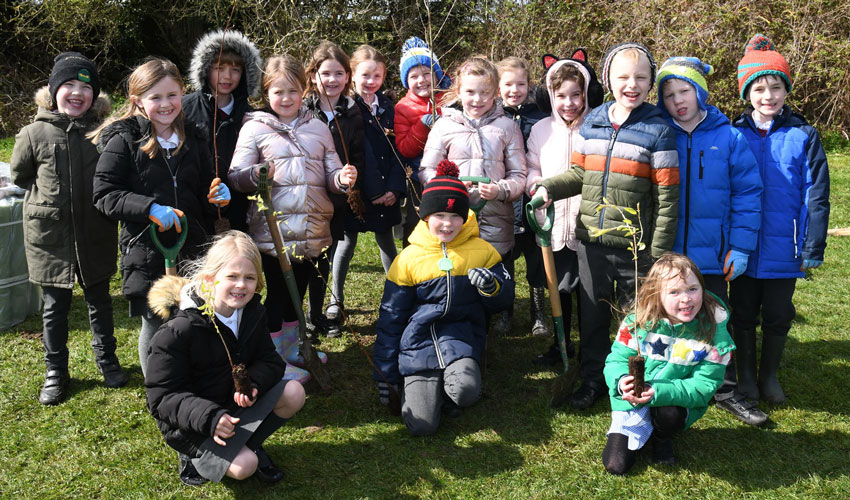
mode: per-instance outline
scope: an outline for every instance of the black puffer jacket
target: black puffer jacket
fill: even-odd
[[[266,326],[266,314],[259,293],[242,309],[238,337],[216,318],[216,323],[221,333],[220,337],[209,318],[197,308],[204,302],[192,292],[185,279],[177,277],[165,277],[154,285],[150,293],[150,308],[165,319],[170,318],[155,334],[150,347],[145,382],[148,407],[168,445],[183,453],[194,455],[201,443],[213,435],[217,422],[225,412],[232,414],[239,408],[233,400],[234,388],[229,360],[221,338],[226,342],[234,364],[243,363],[247,366],[252,383],[258,388],[258,398],[280,381],[285,371],[284,363],[276,351]]]
[[[218,175],[230,189],[232,198],[226,213],[232,228],[247,232],[247,214],[248,204],[247,195],[234,190],[227,180],[227,175],[245,114],[253,110],[248,101],[249,97],[255,95],[259,87],[262,70],[262,60],[256,47],[241,33],[232,31],[216,31],[209,33],[200,39],[193,52],[191,66],[189,74],[192,85],[196,91],[183,97],[182,103],[186,121],[194,124],[206,134],[210,156],[214,163],[216,151],[218,158]],[[238,85],[231,94],[234,99],[234,105],[229,115],[223,118],[222,113],[214,120],[216,109],[214,91],[209,88],[208,81],[210,70],[221,49],[239,54],[243,61],[243,72]]]
[[[149,234],[149,212],[153,202],[182,210],[188,219],[189,232],[179,260],[195,257],[211,232],[212,219],[216,209],[206,200],[212,178],[211,162],[204,135],[193,125],[186,123],[186,139],[180,151],[168,158],[165,152],[152,159],[140,149],[150,134],[150,122],[145,118],[138,116],[113,122],[103,130],[97,146],[102,150],[95,175],[93,197],[96,208],[109,217],[122,222],[120,235],[122,286],[123,295],[135,303],[146,301],[147,292],[154,281],[164,274],[164,258],[154,245]],[[158,234],[160,242],[168,248],[176,242],[177,234],[174,229]],[[173,180],[171,170],[177,175]]]
[[[359,107],[355,104],[354,100],[348,97],[341,97],[335,107],[336,119],[329,120],[320,107],[318,94],[311,94],[303,102],[314,117],[328,124],[332,134],[336,150],[343,165],[347,163],[355,167],[358,172],[358,178],[355,184],[356,189],[362,189],[362,177],[365,158],[364,141],[365,143],[364,126]],[[345,221],[354,219],[354,215],[347,201],[347,195],[339,195],[331,193],[331,198],[334,204],[334,216],[331,222],[331,233],[334,240],[341,240],[345,229],[356,231],[356,228],[349,228],[350,223]],[[369,202],[361,194],[364,204]]]

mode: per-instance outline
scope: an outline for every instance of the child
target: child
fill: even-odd
[[[354,70],[353,82],[355,91],[354,100],[361,114],[364,130],[366,156],[361,171],[361,197],[367,201],[363,222],[354,217],[346,217],[346,230],[334,253],[333,265],[332,294],[327,316],[331,321],[327,336],[333,336],[339,333],[340,321],[339,315],[344,301],[344,285],[350,261],[354,254],[359,232],[373,231],[380,253],[381,261],[386,274],[397,253],[391,228],[400,222],[399,201],[406,191],[403,168],[398,159],[392,136],[387,133],[393,129],[394,112],[391,101],[380,91],[386,70],[386,60],[382,54],[369,45],[362,45],[352,54],[351,65]]]
[[[540,95],[538,101],[541,108],[550,110],[551,115],[535,124],[531,131],[528,143],[528,181],[527,186],[530,190],[543,179],[562,174],[571,168],[570,158],[582,140],[580,129],[588,113],[594,108],[602,104],[603,91],[583,49],[577,49],[570,58],[562,59],[547,54],[543,56],[543,64],[546,69],[545,82],[546,94]],[[551,237],[568,354],[571,358],[575,354],[569,333],[572,315],[572,296],[578,285],[578,260],[576,252],[578,245],[575,234],[576,219],[581,201],[581,194],[555,202],[554,220]],[[556,340],[548,350],[537,357],[537,363],[553,365],[562,361]],[[540,290],[538,299],[533,296],[542,312],[545,295]],[[580,318],[578,309],[575,314]]]
[[[757,164],[743,135],[731,125],[728,118],[714,106],[707,104],[708,92],[706,77],[714,72],[712,67],[693,57],[672,57],[661,66],[657,79],[662,114],[676,134],[680,176],[680,197],[677,234],[672,251],[684,254],[693,260],[703,275],[706,288],[728,304],[727,282],[734,280],[745,271],[749,255],[755,250],[760,218],[762,184]],[[750,425],[762,425],[768,418],[758,407],[756,402],[750,401],[736,391],[735,362],[734,356],[728,366],[724,383],[715,396],[717,406],[726,410]]]
[[[265,482],[278,482],[284,475],[262,448],[262,443],[304,406],[305,391],[300,383],[283,381],[284,365],[269,336],[260,294],[264,284],[259,251],[248,236],[239,231],[230,231],[221,235],[202,258],[192,264],[189,278],[165,277],[156,282],[150,292],[150,307],[166,321],[152,341],[146,380],[147,405],[167,444],[178,452],[180,480],[186,485],[200,485],[208,480],[220,481],[224,475],[239,480],[255,475]],[[251,395],[236,391],[231,362],[244,365],[252,386]]]
[[[340,160],[357,168],[359,174],[364,165],[365,155],[363,122],[359,108],[348,94],[351,83],[351,67],[348,55],[335,43],[324,41],[315,49],[307,69],[309,79],[305,97],[305,105],[315,119],[327,124],[333,137],[335,147]],[[318,333],[324,333],[329,337],[338,337],[341,333],[342,316],[339,311],[343,304],[335,302],[333,297],[326,313],[322,313],[329,268],[327,261],[320,266],[321,274],[311,278],[309,300],[310,322]],[[328,254],[335,263],[336,244],[346,238],[353,239],[357,231],[356,215],[345,196],[331,196],[334,203],[334,215],[331,221],[331,234],[334,242]],[[361,182],[352,187],[359,190],[365,177],[360,175]],[[344,286],[344,275],[338,287]],[[334,267],[334,281],[337,272]]]
[[[533,323],[531,332],[535,335],[549,335],[544,319],[545,305],[545,275],[542,262],[542,253],[535,240],[535,236],[526,219],[524,206],[529,200],[526,195],[513,202],[514,218],[514,234],[515,242],[510,261],[514,261],[524,254],[526,261],[526,277],[530,290],[530,317]],[[522,133],[525,150],[528,151],[528,139],[533,125],[546,116],[544,112],[540,111],[533,99],[529,99],[530,75],[528,61],[517,57],[508,57],[499,62],[497,66],[499,77],[499,92],[504,113],[518,124]],[[497,316],[493,331],[498,335],[505,335],[512,329],[513,306],[508,311]]]
[[[229,189],[214,178],[204,134],[191,123],[184,123],[181,107],[183,91],[183,80],[177,67],[169,60],[152,58],[136,68],[128,79],[128,99],[114,119],[107,122],[90,135],[102,153],[98,162],[94,182],[93,201],[98,210],[114,220],[122,221],[120,237],[122,281],[122,292],[129,302],[130,316],[142,316],[142,326],[139,337],[139,354],[141,369],[145,373],[149,342],[162,321],[147,307],[147,293],[153,282],[164,273],[165,259],[151,239],[148,228],[151,221],[159,227],[159,239],[166,248],[175,245],[178,235],[174,232],[164,232],[174,227],[177,233],[188,229],[188,234],[180,255],[181,259],[194,257],[206,241],[209,227],[216,206],[225,206],[230,199]],[[182,227],[179,218],[185,215],[188,227]]]
[[[446,158],[457,163],[461,176],[484,176],[490,178],[490,183],[471,187],[470,198],[472,203],[487,201],[477,216],[482,239],[493,245],[502,257],[503,263],[513,278],[513,263],[510,258],[514,242],[513,224],[514,216],[512,202],[522,196],[526,182],[525,152],[520,127],[505,115],[501,107],[495,105],[499,79],[495,66],[484,57],[472,57],[463,63],[457,73],[454,91],[459,97],[463,109],[445,108],[443,116],[434,126],[426,144],[421,164],[420,181],[424,184],[434,176],[439,162]]]
[[[407,176],[408,197],[404,202],[402,232],[403,246],[407,247],[409,236],[420,221],[416,211],[421,195],[421,185],[419,181],[419,172],[422,155],[428,136],[435,119],[441,115],[440,107],[445,100],[445,92],[452,84],[451,79],[443,72],[438,59],[425,42],[417,37],[411,37],[403,44],[400,62],[400,77],[402,84],[409,91],[397,103],[395,109],[395,138],[399,153],[406,161],[406,165],[409,169]]]
[[[419,210],[422,221],[411,235],[410,243],[393,263],[385,284],[374,350],[375,374],[382,403],[389,404],[390,390],[397,395],[403,381],[402,418],[412,435],[430,435],[436,432],[442,415],[458,416],[460,407],[470,406],[479,399],[481,391],[480,363],[487,330],[485,315],[506,309],[514,299],[514,283],[500,261],[499,254],[490,244],[479,238],[476,218],[469,214],[469,198],[465,185],[457,179],[457,166],[445,160],[437,169],[437,176],[425,185]]]
[[[761,203],[761,222],[756,245],[743,275],[730,284],[733,334],[739,347],[738,363],[738,391],[752,399],[781,404],[787,399],[776,376],[790,327],[796,312],[792,300],[797,278],[804,277],[807,270],[819,267],[823,263],[830,207],[829,200],[830,183],[827,160],[817,131],[784,103],[791,88],[790,67],[783,57],[763,35],[757,34],[750,41],[738,66],[740,96],[751,104],[733,123],[748,141],[758,163],[764,187]],[[756,330],[760,316],[763,335],[760,366],[756,377]]]
[[[603,464],[609,473],[623,475],[634,465],[637,453],[651,437],[653,444],[652,457],[654,462],[666,465],[675,464],[673,437],[676,433],[689,427],[705,413],[711,397],[723,381],[725,368],[735,347],[726,328],[728,313],[721,301],[705,288],[702,276],[693,261],[680,254],[668,253],[660,257],[651,268],[639,292],[634,309],[621,323],[604,369],[612,410],[612,422],[607,434],[607,442],[602,455]],[[636,395],[633,376],[629,374],[629,357],[638,354],[644,357],[644,390]]]
[[[327,261],[327,248],[333,243],[329,224],[335,210],[328,192],[341,194],[357,179],[356,167],[340,164],[329,128],[302,106],[302,96],[307,84],[307,78],[302,65],[290,55],[279,55],[267,60],[262,83],[263,109],[246,115],[248,119],[240,133],[230,170],[229,177],[236,190],[248,193],[256,191],[259,167],[265,162],[270,162],[271,199],[299,291],[298,304],[302,301],[309,282],[319,274],[318,265]],[[253,203],[249,211],[249,233],[262,252],[262,263],[267,285],[266,303],[268,314],[268,328],[275,338],[297,329],[298,313],[288,293],[264,214]]]
[[[197,43],[193,52],[189,75],[190,80],[196,91],[183,97],[183,109],[187,120],[208,133],[208,146],[214,161],[214,169],[232,189],[226,177],[244,115],[253,110],[248,101],[249,97],[255,96],[259,87],[262,70],[262,61],[259,51],[246,36],[235,30],[222,31],[218,30],[206,34]],[[249,203],[245,194],[234,192],[226,214],[232,229],[247,231],[247,211]]]
[[[121,387],[128,381],[115,353],[116,345],[113,329],[112,303],[109,291],[109,279],[116,271],[117,225],[97,211],[91,203],[93,177],[98,158],[97,149],[84,137],[107,116],[110,110],[110,101],[100,94],[100,83],[96,65],[80,53],[66,51],[55,58],[48,85],[37,92],[35,99],[39,108],[33,123],[22,128],[16,137],[11,162],[12,182],[26,190],[24,208],[24,241],[30,281],[41,286],[44,299],[43,327],[46,373],[39,400],[43,405],[56,405],[66,398],[70,379],[68,368],[68,318],[75,279],[79,282],[87,303],[96,361],[108,387]]]
[[[603,82],[612,92],[614,100],[595,109],[587,115],[580,131],[582,138],[572,156],[570,169],[560,175],[543,180],[537,191],[545,199],[557,200],[581,194],[582,198],[575,230],[578,246],[580,289],[581,386],[572,396],[570,404],[575,409],[587,409],[604,394],[603,366],[605,357],[610,350],[609,329],[616,282],[617,295],[621,305],[631,300],[635,277],[631,238],[620,231],[611,231],[595,237],[590,231],[595,228],[610,229],[621,225],[628,210],[640,208],[641,224],[645,231],[641,236],[646,249],[639,252],[640,274],[645,273],[651,261],[670,249],[674,243],[678,205],[678,163],[675,145],[675,136],[654,105],[644,102],[655,80],[655,64],[648,49],[639,43],[625,43],[613,47],[606,56],[603,68]],[[601,207],[604,199],[616,206]],[[633,217],[632,224],[639,225]]]

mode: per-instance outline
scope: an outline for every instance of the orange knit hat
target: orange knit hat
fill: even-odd
[[[756,34],[747,44],[745,48],[745,54],[738,64],[738,81],[741,100],[747,100],[748,86],[759,77],[772,74],[778,76],[785,82],[786,89],[789,93],[792,87],[790,66],[782,55],[776,51],[772,43],[763,34]]]

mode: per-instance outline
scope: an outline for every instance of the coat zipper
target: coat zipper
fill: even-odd
[[[687,171],[687,183],[685,205],[685,217],[683,243],[683,247],[682,254],[687,255],[689,224],[689,217],[691,186],[692,182],[691,177],[691,170],[692,134],[689,132],[687,136],[687,163],[686,167]],[[700,179],[702,176],[702,159],[700,159]],[[699,155],[702,157],[702,150]]]
[[[438,362],[441,369],[445,369],[446,366],[440,350],[434,322],[431,324],[430,329]],[[441,318],[445,317],[449,310],[451,303],[451,268],[446,271],[446,282],[447,286],[446,299],[446,305],[444,310],[440,317]],[[444,258],[448,258],[447,248],[445,243],[441,243]]]
[[[170,149],[162,148],[160,150],[164,150],[163,157],[165,161],[168,170],[172,178],[173,182],[174,208],[179,208],[178,204],[177,185],[177,175],[179,171],[179,163],[176,170],[172,170],[169,161],[172,157]]]
[[[71,216],[71,229],[73,236],[73,243],[76,259],[77,262],[81,262],[76,230],[76,226],[74,214],[73,201],[74,197],[73,182],[73,176],[71,170],[71,146],[70,133],[74,126],[73,120],[66,131],[66,139],[68,159],[67,160],[69,180],[68,181],[70,200],[69,205]],[[79,269],[80,283],[84,288],[88,285],[85,281],[83,274],[82,269]]]
[[[611,158],[614,145],[620,128],[615,128],[613,133],[609,142],[604,172],[603,176],[602,195],[603,201],[607,196],[607,188]],[[604,207],[600,210],[599,221],[599,228],[604,229],[604,219],[605,209]]]

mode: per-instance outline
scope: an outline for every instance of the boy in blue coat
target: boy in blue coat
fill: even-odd
[[[514,300],[514,283],[501,261],[498,251],[478,236],[478,224],[474,215],[469,216],[469,198],[466,187],[457,177],[457,166],[445,160],[437,168],[438,175],[425,185],[419,208],[420,222],[411,234],[410,243],[394,261],[389,271],[382,300],[374,350],[375,374],[382,403],[389,404],[391,393],[398,394],[403,381],[402,417],[410,432],[415,435],[430,435],[436,432],[442,415],[458,415],[459,408],[473,405],[481,395],[481,371],[479,365],[485,344],[488,315],[508,309]]]
[[[708,93],[706,78],[715,70],[695,57],[673,57],[663,63],[657,78],[662,114],[676,133],[676,144],[679,157],[680,185],[678,226],[673,251],[684,254],[694,261],[704,278],[706,288],[728,304],[728,283],[745,272],[750,254],[755,250],[761,219],[761,197],[763,188],[758,166],[747,141],[720,110],[707,103]],[[715,395],[717,406],[726,410],[750,425],[763,425],[768,418],[758,407],[757,401],[749,400],[737,391],[734,359],[727,365],[724,383]]]
[[[787,400],[776,375],[795,311],[792,300],[797,278],[804,277],[807,270],[819,267],[823,263],[829,213],[829,177],[827,160],[817,131],[784,103],[791,89],[790,66],[764,35],[757,34],[748,43],[738,67],[739,96],[751,103],[733,123],[749,142],[758,163],[764,188],[762,199],[761,222],[756,247],[750,256],[745,274],[732,282],[730,288],[731,322],[737,347],[738,391],[750,398],[781,404]],[[763,336],[760,365],[756,376],[755,332],[760,317]]]

